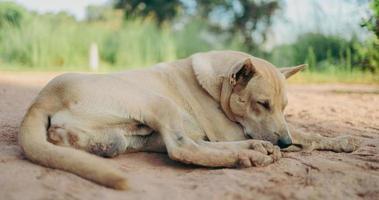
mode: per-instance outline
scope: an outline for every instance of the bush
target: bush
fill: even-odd
[[[159,27],[152,21],[148,19],[143,20],[137,19],[123,21],[122,15],[118,15],[110,16],[108,20],[103,19],[79,22],[72,17],[64,13],[58,14],[34,15],[30,15],[27,20],[19,20],[17,26],[10,26],[0,29],[0,50],[0,63],[7,63],[13,65],[19,65],[28,67],[62,69],[73,68],[78,69],[86,69],[88,65],[88,51],[92,42],[98,43],[101,66],[122,68],[147,66],[158,62],[177,59],[185,57],[199,51],[206,51],[212,49],[229,48],[223,43],[209,41],[205,34],[205,25],[200,21],[192,21],[181,28],[176,30],[169,26],[163,26]]]
[[[358,47],[363,45],[354,38],[350,41],[336,36],[331,36],[315,33],[308,33],[300,36],[293,44],[287,45],[282,45],[275,48],[271,57],[271,59],[275,64],[283,63],[287,66],[300,64],[303,63],[307,63],[310,70],[328,70],[327,68],[332,66],[340,69],[338,70],[351,70],[354,68],[363,69],[362,60],[361,58],[353,55],[358,55]]]
[[[0,2],[0,28],[5,29],[3,28],[8,28],[8,26],[14,26],[18,27],[21,23],[24,18],[27,17],[27,11],[22,7],[14,3],[8,2]]]

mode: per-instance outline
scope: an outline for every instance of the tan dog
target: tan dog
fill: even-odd
[[[228,51],[214,51],[205,53],[198,53],[188,58],[168,63],[160,63],[151,68],[106,75],[64,74],[51,81],[40,93],[28,111],[22,123],[19,136],[19,142],[27,158],[39,164],[71,172],[106,186],[119,189],[127,189],[127,182],[122,171],[108,164],[104,159],[88,154],[87,152],[106,157],[112,157],[125,152],[142,151],[167,152],[170,158],[182,162],[211,167],[262,166],[272,163],[281,157],[281,152],[275,145],[285,148],[293,144],[288,150],[315,149],[351,152],[357,147],[356,139],[347,137],[329,139],[318,135],[309,135],[289,131],[283,112],[287,104],[285,79],[304,68],[304,64],[296,67],[278,69],[266,61],[240,52]]]

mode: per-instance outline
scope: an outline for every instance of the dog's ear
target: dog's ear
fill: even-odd
[[[194,72],[195,75],[198,82],[214,99],[219,100],[220,94],[220,84],[217,84],[222,80],[219,76],[217,72],[217,68],[216,70],[214,62],[216,59],[212,58],[209,53],[197,53],[192,56],[192,65]]]
[[[223,82],[225,82],[231,90],[234,89],[231,85],[231,78],[233,77],[235,85],[239,84],[242,85],[247,84],[249,77],[252,73],[251,72],[255,71],[250,59],[246,59],[250,56],[242,53],[230,52],[223,52],[211,51],[213,52],[199,53],[195,54],[191,56],[192,62],[192,67],[197,80],[200,85],[217,101],[219,101],[221,95]]]
[[[248,83],[253,76],[257,73],[256,69],[252,62],[250,58],[246,58],[243,62],[238,63],[237,65],[232,68],[232,71],[230,77],[229,76],[230,83],[235,90],[240,90],[244,88]]]
[[[280,72],[284,75],[286,79],[290,77],[298,72],[302,70],[308,65],[305,64],[301,64],[303,65],[299,65],[294,67],[289,67],[279,68]]]

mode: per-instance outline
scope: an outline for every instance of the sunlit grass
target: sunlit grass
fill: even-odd
[[[300,84],[337,83],[360,84],[379,84],[379,73],[375,74],[367,72],[356,71],[352,72],[348,71],[320,72],[315,72],[305,71],[297,74],[290,78],[287,82],[294,84]],[[61,67],[57,66],[41,67],[36,66],[32,68],[25,68],[25,66],[19,65],[0,65],[0,73],[37,72],[94,72],[86,65],[81,66]],[[146,65],[142,66],[116,66],[106,65],[102,64],[97,72],[98,73],[109,73],[144,67],[150,67]]]
[[[91,43],[96,43],[99,49],[100,65],[98,72],[104,73],[151,66],[159,62],[175,60],[186,57],[197,52],[220,49],[244,50],[243,45],[237,40],[220,42],[220,38],[209,37],[204,31],[207,26],[200,20],[195,20],[176,30],[167,26],[158,27],[153,21],[136,19],[131,21],[125,21],[120,18],[111,22],[80,22],[63,18],[35,16],[24,22],[21,27],[3,27],[0,31],[0,73],[5,71],[12,72],[32,71],[37,72],[43,72],[90,71],[88,64],[88,54]],[[324,62],[323,67],[303,72],[291,78],[290,83],[361,83],[372,83],[379,84],[379,74],[360,71],[353,67],[337,66]],[[265,58],[272,61],[273,59]]]
[[[235,44],[229,44],[217,45],[207,41],[202,38],[202,31],[205,25],[200,21],[193,21],[179,30],[174,30],[170,27],[166,26],[158,27],[153,21],[136,19],[127,21],[119,20],[117,26],[108,28],[106,26],[109,22],[78,22],[68,19],[63,19],[51,17],[49,18],[37,16],[26,21],[19,27],[6,27],[0,29],[0,64],[1,68],[12,68],[10,67],[23,68],[26,70],[63,70],[80,69],[88,64],[88,58],[89,48],[92,43],[96,43],[98,46],[101,65],[105,68],[121,69],[148,66],[159,62],[179,59],[200,51],[207,51],[213,49],[236,49]]]
[[[314,72],[306,71],[295,75],[289,79],[289,83],[303,84],[314,83],[338,83],[371,84],[379,84],[379,73],[374,73],[358,71],[351,72],[351,71],[318,72]]]

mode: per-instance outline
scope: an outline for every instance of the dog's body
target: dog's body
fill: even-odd
[[[27,157],[32,160],[44,165],[72,172],[107,186],[122,189],[126,188],[126,180],[121,172],[109,165],[102,159],[74,149],[79,149],[102,156],[111,157],[125,152],[138,151],[168,152],[169,157],[182,162],[214,167],[222,167],[267,165],[280,158],[280,151],[271,144],[276,144],[286,147],[293,143],[309,150],[320,149],[339,151],[351,151],[356,148],[355,141],[351,138],[327,139],[318,135],[307,135],[294,132],[290,134],[284,119],[283,112],[286,102],[284,79],[301,70],[303,66],[285,69],[281,72],[268,62],[243,53],[230,51],[216,51],[196,54],[188,58],[173,62],[158,64],[151,68],[106,75],[65,74],[54,79],[44,88],[27,113],[21,127],[19,141]]]

